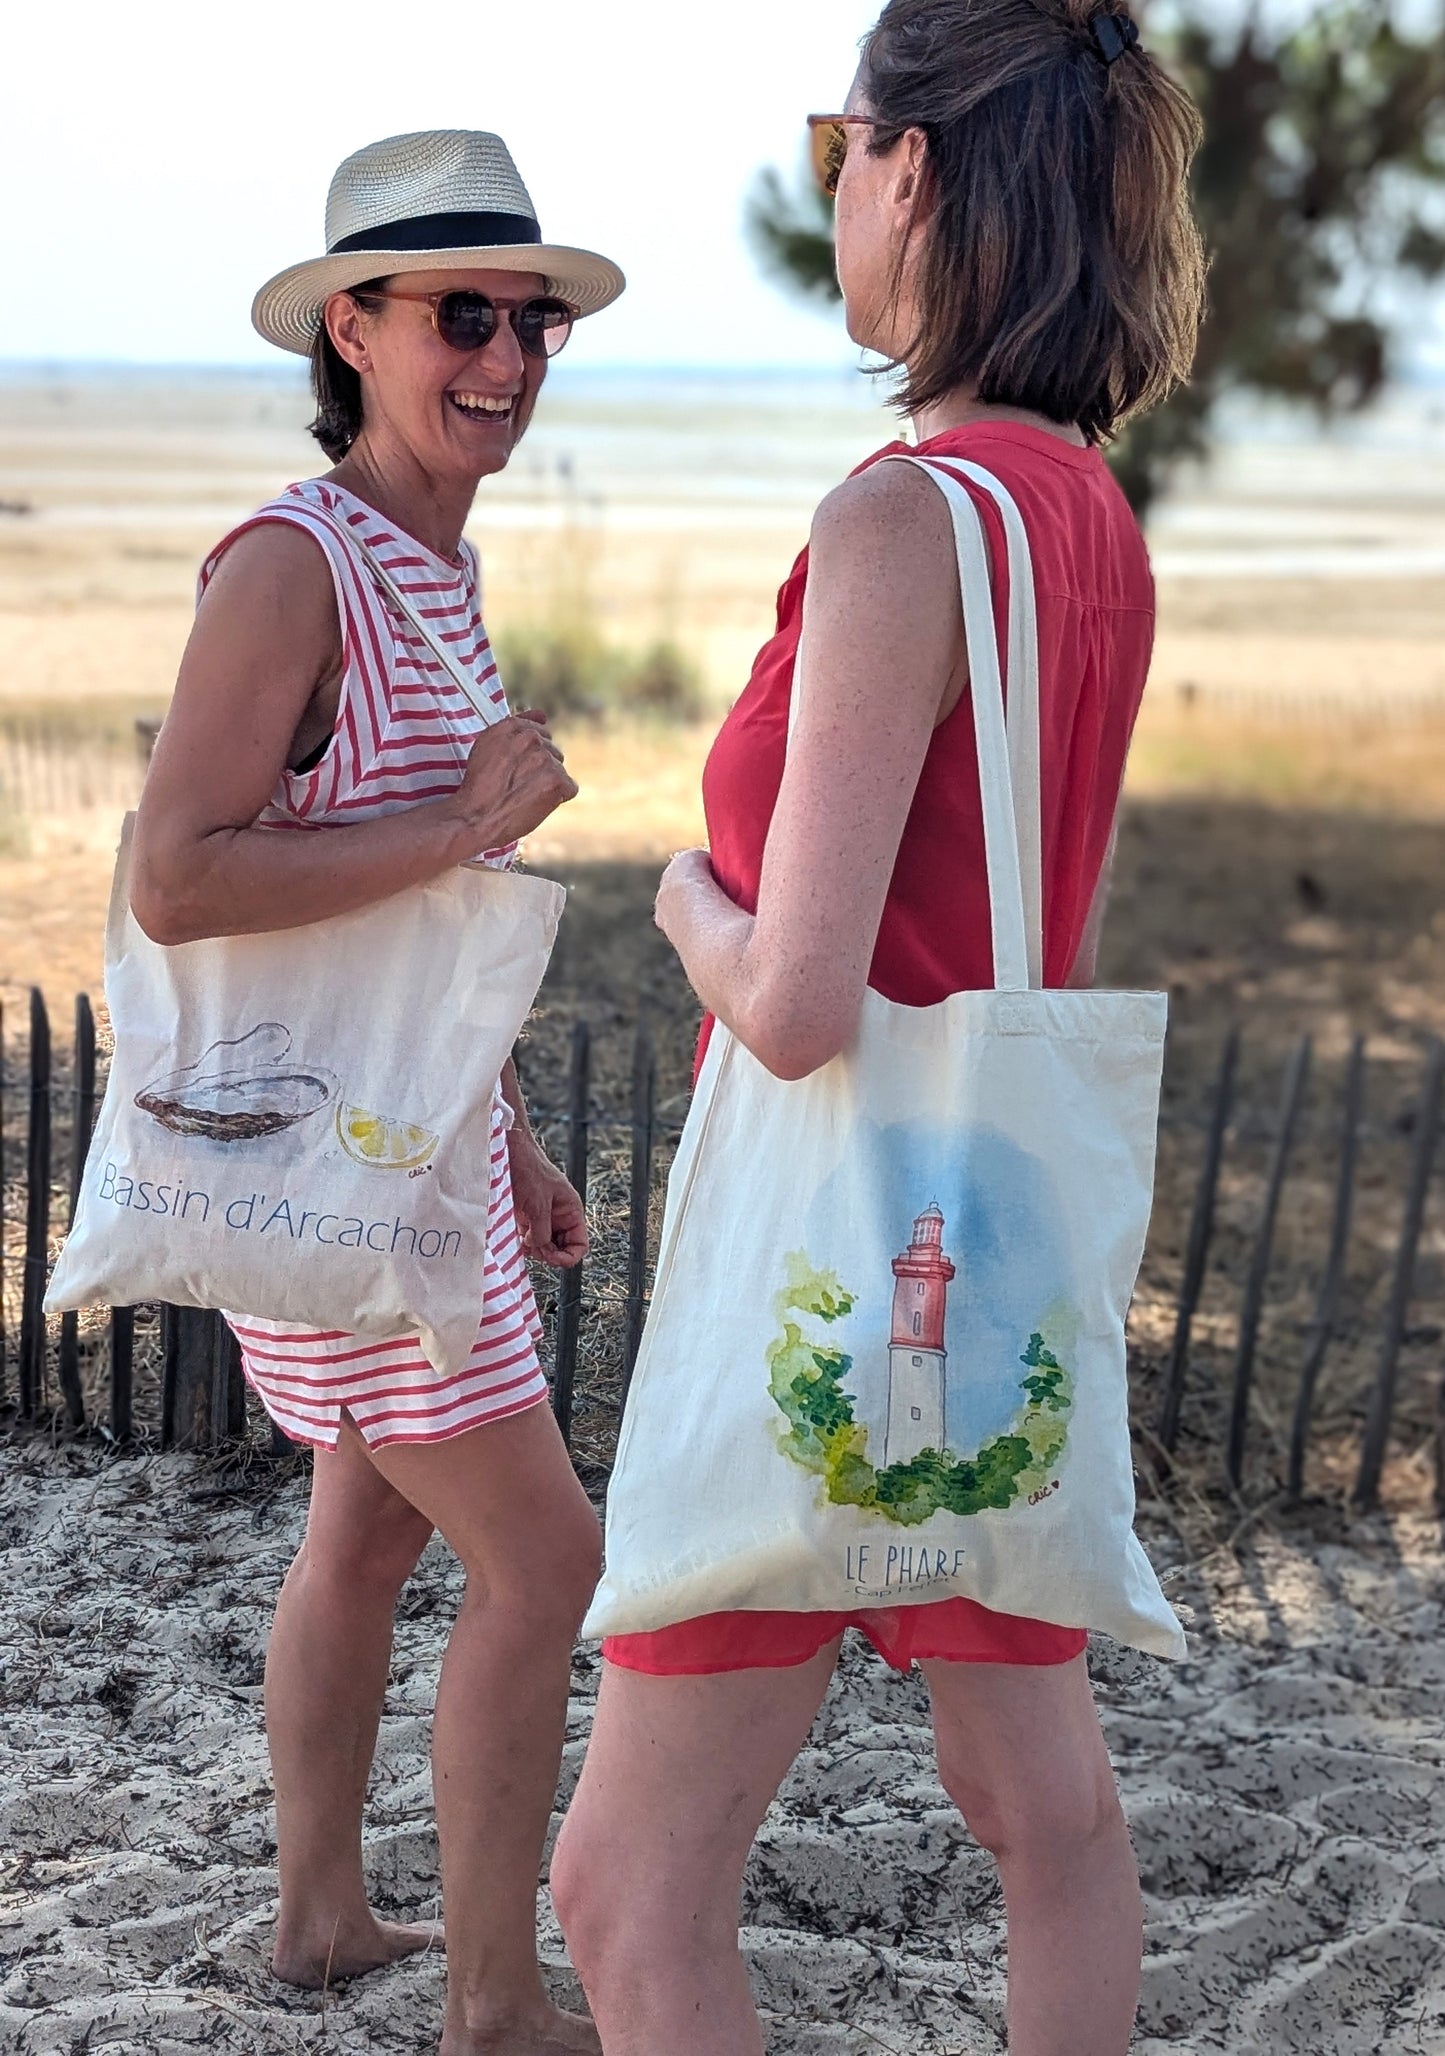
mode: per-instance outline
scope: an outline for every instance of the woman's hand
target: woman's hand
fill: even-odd
[[[717,890],[709,852],[701,847],[677,853],[669,863],[660,882],[655,905],[655,925],[677,946],[682,907],[696,885],[705,884]]]
[[[561,753],[551,735],[545,714],[529,709],[486,728],[474,743],[460,788],[446,803],[455,818],[475,834],[477,849],[499,849],[531,833],[559,807],[577,796],[578,788],[566,770]]]
[[[509,1155],[513,1196],[525,1254],[563,1271],[577,1266],[587,1254],[589,1242],[583,1203],[564,1175],[530,1133],[515,1127],[509,1135]]]

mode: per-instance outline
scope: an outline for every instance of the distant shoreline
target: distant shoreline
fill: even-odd
[[[302,359],[279,356],[275,363],[201,364],[183,362],[111,362],[104,360],[29,360],[0,358],[0,384],[19,387],[58,383],[159,383],[180,377],[195,383],[304,387],[308,376]],[[703,367],[684,365],[570,365],[559,361],[549,374],[558,386],[574,388],[655,383],[746,388],[784,384],[816,387],[867,386],[867,374],[858,366]]]
[[[780,366],[773,368],[563,364],[551,371],[550,395],[555,400],[606,405],[656,401],[670,408],[744,399],[763,408],[796,404],[803,396],[865,415],[886,410],[890,384],[859,365]],[[1323,427],[1310,407],[1235,394],[1222,402],[1216,417],[1216,443],[1224,449],[1243,443],[1281,447],[1414,448],[1421,457],[1445,455],[1445,370],[1423,374],[1393,382],[1369,408]],[[169,388],[198,393],[303,395],[308,375],[300,358],[258,364],[129,363],[0,359],[0,393],[123,390],[137,394]]]

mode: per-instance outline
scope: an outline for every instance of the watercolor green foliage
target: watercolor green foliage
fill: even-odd
[[[1037,1332],[1019,1361],[1028,1374],[1020,1381],[1021,1407],[1008,1430],[965,1459],[947,1451],[925,1451],[911,1460],[879,1469],[869,1460],[867,1428],[857,1421],[853,1396],[844,1388],[854,1360],[844,1351],[808,1335],[802,1320],[834,1326],[853,1312],[856,1300],[833,1272],[816,1270],[804,1252],[787,1257],[787,1282],[775,1299],[781,1332],[769,1348],[770,1391],[787,1424],[779,1435],[783,1453],[822,1480],[829,1502],[872,1511],[897,1524],[916,1527],[942,1511],[964,1516],[1011,1507],[1020,1497],[1046,1487],[1065,1448],[1074,1389],[1070,1375]]]

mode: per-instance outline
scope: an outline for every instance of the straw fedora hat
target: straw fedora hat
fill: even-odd
[[[545,243],[533,204],[503,140],[487,132],[444,130],[407,134],[371,144],[344,160],[333,178],[326,208],[326,255],[291,266],[262,287],[252,306],[253,325],[266,340],[296,354],[310,354],[326,300],[333,294],[382,276],[443,269],[508,270],[545,275],[548,291],[572,305],[580,317],[597,312],[614,301],[626,287],[619,267],[593,252]]]

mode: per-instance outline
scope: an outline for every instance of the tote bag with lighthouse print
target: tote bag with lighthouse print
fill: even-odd
[[[912,1009],[867,991],[857,1037],[842,1055],[803,1081],[779,1082],[720,1023],[711,1040],[669,1185],[658,1275],[610,1490],[604,1576],[586,1626],[591,1637],[648,1631],[725,1609],[858,1610],[968,1597],[1003,1612],[1099,1631],[1159,1656],[1182,1657],[1185,1639],[1135,1533],[1124,1330],[1150,1213],[1166,1012],[1164,995],[1043,989],[1037,618],[1029,542],[1016,503],[993,475],[968,462],[919,461],[950,501],[957,543],[980,767],[996,986]],[[960,474],[998,503],[1008,539],[1009,597],[1007,722],[982,521]]]

